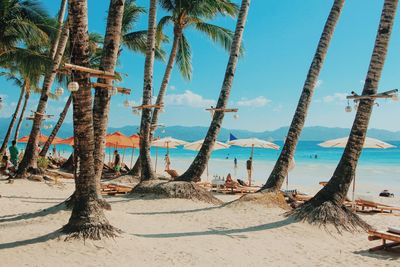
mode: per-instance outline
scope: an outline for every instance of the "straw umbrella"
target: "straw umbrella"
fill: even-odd
[[[228,142],[229,145],[244,147],[248,147],[251,148],[251,152],[250,157],[251,157],[251,161],[253,161],[254,151],[254,147],[258,148],[271,149],[278,150],[279,146],[271,142],[266,141],[255,138],[251,138],[247,139],[239,139],[233,140]],[[251,186],[252,170],[251,168],[249,178],[249,186]]]
[[[196,151],[199,151],[201,148],[203,144],[204,140],[200,140],[184,145],[184,149]],[[216,141],[214,145],[212,150],[215,151],[215,150],[226,149],[230,147],[230,145],[228,144],[217,141]],[[208,162],[207,163],[207,168],[206,166],[207,174],[207,178],[209,177],[209,173]]]
[[[395,148],[396,146],[390,144],[377,139],[373,138],[366,137],[364,143],[363,148],[376,149],[382,149]],[[342,137],[344,138],[340,138],[326,141],[317,145],[326,148],[345,148],[347,144],[348,140],[348,137]],[[354,176],[353,182],[352,195],[352,200],[354,204],[355,198],[355,178]]]
[[[169,155],[169,149],[174,148],[175,148],[178,146],[184,145],[188,144],[188,142],[170,137],[167,137],[159,139],[153,141],[152,144],[153,147],[156,147],[156,153],[155,168],[155,172],[157,169],[158,153],[158,149],[159,147],[168,149],[167,150],[167,155]]]

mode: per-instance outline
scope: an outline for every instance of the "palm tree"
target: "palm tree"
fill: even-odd
[[[24,103],[23,104],[20,115],[18,121],[16,125],[16,127],[14,135],[14,140],[18,140],[19,136],[20,129],[22,124],[22,122],[25,116],[27,105],[28,104],[31,92],[30,90],[27,90],[25,93]],[[39,90],[39,88],[36,89]]]
[[[250,0],[242,0],[237,22],[229,59],[219,98],[216,106],[217,110],[214,113],[212,121],[202,146],[199,152],[187,171],[175,180],[182,181],[198,181],[205,169],[222,124],[224,116],[224,112],[220,110],[225,109],[229,100],[229,97],[233,82],[238,60],[239,58],[242,39],[250,4]]]
[[[153,83],[153,69],[155,53],[156,43],[156,16],[157,0],[150,0],[149,16],[148,21],[147,44],[144,72],[143,98],[142,103],[143,106],[151,104],[152,93]],[[151,123],[151,109],[145,108],[142,112],[141,122],[140,129],[140,151],[141,173],[141,180],[147,180],[155,178],[155,174],[152,168],[150,153],[151,139],[150,141]]]
[[[232,44],[233,32],[225,28],[212,24],[206,23],[204,19],[212,19],[219,15],[228,15],[233,17],[237,15],[238,10],[237,6],[228,0],[196,1],[195,2],[187,0],[177,1],[172,1],[160,0],[161,6],[171,14],[163,17],[159,22],[157,29],[157,40],[160,40],[165,27],[169,24],[173,24],[173,40],[171,49],[163,78],[156,101],[156,106],[162,106],[175,62],[178,64],[180,72],[184,79],[190,80],[192,75],[191,52],[190,45],[184,33],[186,30],[192,28],[203,33],[214,42],[219,44],[228,51]],[[154,108],[151,121],[151,140],[153,133],[157,127],[160,110],[160,108]],[[132,170],[132,174],[137,175],[140,170],[139,159]]]
[[[313,198],[302,205],[291,213],[293,217],[299,220],[308,221],[309,223],[322,225],[329,224],[333,224],[336,228],[351,231],[359,227],[366,229],[368,225],[349,209],[343,205],[346,196],[350,185],[354,177],[359,157],[360,157],[365,139],[374,103],[373,99],[366,99],[360,101],[357,112],[346,147],[336,169],[327,185],[316,194]],[[398,0],[385,0],[374,47],[368,71],[363,90],[362,95],[369,95],[376,94],[385,61],[396,12],[398,4]]]
[[[0,0],[0,56],[16,49],[18,45],[22,42],[27,45],[44,45],[48,40],[48,34],[45,32],[49,30],[49,16],[38,1],[24,0]]]
[[[328,50],[335,28],[340,16],[345,0],[335,0],[332,7],[324,28],[316,51],[305,82],[298,104],[281,153],[266,183],[262,188],[262,191],[276,191],[280,190],[286,176],[287,177],[289,164],[293,159],[297,144],[304,126],[309,107],[311,103],[314,90]]]
[[[9,139],[17,117],[22,101],[24,95],[27,90],[28,85],[26,81],[23,80],[18,78],[15,74],[9,73],[0,73],[0,76],[8,76],[7,79],[9,80],[13,80],[15,84],[19,87],[20,87],[20,95],[14,112],[11,118],[11,120],[7,131],[0,149],[0,155],[6,154],[5,153],[6,149],[9,142]]]
[[[36,148],[38,141],[40,129],[43,117],[45,113],[48,100],[48,96],[52,85],[56,76],[56,72],[60,65],[65,50],[69,35],[69,30],[68,23],[63,27],[64,16],[63,9],[65,12],[65,8],[61,7],[58,17],[58,27],[63,29],[61,34],[57,36],[58,40],[53,40],[49,54],[52,60],[51,65],[47,71],[46,71],[43,83],[41,96],[35,113],[31,131],[24,155],[17,172],[17,177],[24,177],[27,172],[28,168],[32,167],[36,168],[37,154]],[[57,43],[58,47],[55,47]],[[57,53],[53,53],[54,50]]]
[[[27,66],[17,61],[10,61],[6,64],[0,66],[8,70],[7,72],[1,72],[0,75],[1,76],[5,77],[8,81],[12,81],[16,86],[20,88],[20,95],[14,112],[11,118],[9,126],[0,149],[0,155],[3,155],[6,150],[9,140],[21,106],[23,98],[25,94],[25,100],[21,114],[18,124],[20,125],[26,106],[26,96],[29,95],[31,90],[37,91],[41,73],[44,70],[46,62],[39,60],[42,58],[32,57],[31,61],[35,62],[36,66],[34,71],[30,71]]]
[[[97,142],[95,143],[94,156],[94,166],[97,188],[98,198],[102,199],[100,187],[100,181],[103,169],[103,165],[105,142],[105,138],[107,130],[108,118],[111,97],[110,90],[101,88],[95,88],[95,94],[93,106],[93,115],[94,137]],[[110,72],[114,74],[117,63],[122,33],[121,35],[125,0],[111,0],[108,13],[106,32],[104,40],[103,50],[99,69]],[[98,82],[112,85],[113,80],[102,79],[98,79]]]
[[[69,109],[72,102],[72,95],[70,94],[59,117],[59,118],[52,131],[38,156],[45,157],[55,137],[57,136],[58,132],[62,125],[64,121]],[[90,33],[89,38],[90,66],[94,67],[98,67],[99,63],[99,59],[101,52],[100,45],[104,44],[103,43],[103,37],[96,33]],[[64,85],[68,84],[69,80],[67,76],[63,75],[59,75],[58,80],[59,83]],[[71,56],[70,49],[68,45],[64,54],[63,62],[68,62]]]
[[[114,237],[116,229],[110,225],[104,214],[103,210],[98,201],[97,189],[94,166],[94,158],[93,154],[95,146],[93,123],[92,100],[90,81],[88,75],[77,71],[74,75],[73,80],[79,83],[79,90],[73,93],[74,114],[73,115],[75,143],[75,152],[79,158],[80,164],[86,167],[80,168],[79,175],[75,178],[76,186],[74,195],[75,201],[69,221],[61,230],[71,237],[78,238],[101,239],[101,237]],[[69,15],[71,26],[71,44],[72,52],[71,63],[81,66],[89,66],[89,38],[88,31],[87,0],[69,0]]]

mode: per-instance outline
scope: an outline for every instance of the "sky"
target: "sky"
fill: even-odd
[[[304,82],[333,0],[252,0],[244,35],[245,55],[239,60],[228,108],[239,108],[239,118],[235,119],[232,113],[226,113],[223,125],[226,128],[259,131],[271,130],[290,125]],[[352,0],[346,2],[331,43],[318,83],[305,126],[321,126],[350,128],[354,120],[355,112],[347,113],[343,110],[347,104],[345,97],[352,91],[361,93],[371,56],[383,4],[383,0]],[[210,114],[204,109],[215,104],[220,92],[229,55],[218,45],[214,44],[201,33],[188,29],[186,35],[192,47],[193,77],[191,81],[184,80],[176,69],[173,72],[167,93],[165,111],[160,118],[160,123],[170,126],[176,125],[191,126],[209,126],[211,119]],[[123,101],[128,100],[140,104],[143,85],[144,56],[131,52],[124,47],[117,71],[127,74],[120,86],[131,88],[133,93],[129,96],[119,95],[112,97],[109,126],[139,125],[139,117],[123,106]],[[399,87],[400,53],[400,16],[396,20],[387,58],[378,91],[385,91]],[[380,100],[374,109],[369,127],[396,131],[400,130],[398,119],[400,103],[389,100]],[[104,35],[106,17],[109,1],[88,0],[89,12],[89,30]],[[19,88],[0,78],[0,94],[5,100],[5,108],[0,112],[0,117],[9,117],[12,113],[19,95]],[[156,62],[154,70],[154,92],[157,94],[165,68],[165,62]],[[57,101],[51,100],[48,107],[48,114],[59,115],[67,98],[67,89],[66,93]],[[234,30],[236,21],[231,18],[218,17],[211,22]],[[60,0],[41,1],[54,17],[58,10]],[[143,15],[133,30],[142,30],[147,28],[147,16]],[[28,110],[35,109],[37,97],[33,97]],[[148,8],[148,1],[137,0],[138,5]],[[159,8],[158,19],[167,14]],[[166,45],[164,50],[169,51],[171,46]],[[66,121],[72,121],[70,113]],[[166,34],[171,34],[170,27]],[[232,1],[241,4],[238,0]]]

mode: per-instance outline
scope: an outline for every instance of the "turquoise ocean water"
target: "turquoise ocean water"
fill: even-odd
[[[335,164],[339,161],[344,149],[339,148],[323,148],[317,145],[321,142],[313,141],[303,141],[298,144],[295,155],[295,159],[298,163],[302,162]],[[385,165],[400,166],[400,141],[389,142],[397,147],[396,148],[384,149],[364,149],[360,159],[360,164]],[[234,159],[235,157],[239,160],[244,160],[249,157],[251,149],[232,146],[228,149],[213,151],[212,158],[219,159]],[[269,161],[274,162],[278,157],[281,150],[264,149],[254,148],[254,159],[256,160]],[[196,156],[198,152],[183,149],[182,146],[174,149],[170,149],[170,156],[176,158],[192,158]],[[64,145],[58,145],[57,149],[64,154],[71,153],[72,150],[70,146]],[[158,148],[158,155],[162,157],[166,153],[166,149]],[[132,154],[132,149],[126,149],[125,153],[127,158]],[[154,157],[156,152],[156,148],[152,148],[151,152]],[[139,150],[135,148],[134,152],[135,158],[138,154]],[[24,144],[19,144],[19,149],[24,149]],[[275,142],[282,147],[283,142]],[[107,148],[107,154],[111,149]],[[119,149],[120,153],[122,154],[123,150]]]

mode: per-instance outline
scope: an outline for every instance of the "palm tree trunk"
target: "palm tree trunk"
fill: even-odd
[[[28,87],[27,90],[25,94],[25,97],[23,105],[19,119],[17,123],[17,124],[14,136],[14,140],[18,140],[20,128],[21,128],[22,122],[24,118],[27,106],[28,100],[29,102],[30,94],[30,90]]]
[[[166,93],[167,87],[169,83],[172,71],[174,66],[178,48],[179,42],[181,38],[182,34],[182,29],[179,28],[175,26],[174,29],[174,36],[173,43],[170,54],[169,58],[164,75],[159,92],[157,97],[156,104],[158,106],[163,105],[164,99]],[[151,141],[153,136],[154,132],[157,128],[158,119],[160,111],[160,108],[155,107],[153,111],[151,125],[152,129],[151,134]]]
[[[105,138],[107,130],[111,96],[108,89],[96,88],[93,109],[94,136],[96,141],[94,153],[95,165],[95,176],[97,180],[97,191],[100,199],[101,198],[100,187],[100,180],[102,175],[105,144]],[[110,3],[108,15],[106,32],[104,41],[103,52],[99,69],[114,73],[117,62],[121,38],[122,22],[125,0],[111,0]],[[112,80],[98,79],[100,83],[112,84]]]
[[[144,72],[144,76],[143,97],[142,105],[150,105],[152,98],[153,67],[154,63],[156,36],[156,14],[157,0],[150,0],[150,8],[148,22],[147,47],[146,55]],[[141,177],[141,181],[153,179],[155,178],[155,174],[152,168],[150,153],[151,139],[150,141],[151,125],[151,109],[147,108],[142,110],[141,124],[140,131],[140,145]]]
[[[9,125],[8,129],[4,138],[3,143],[0,149],[0,155],[1,155],[5,154],[11,133],[13,128],[19,111],[22,101],[22,99],[25,93],[26,89],[26,82],[24,82],[23,87],[22,85],[20,95],[19,97],[16,108],[15,107],[15,112],[14,112]]]
[[[35,113],[31,131],[24,155],[17,172],[17,177],[24,177],[30,167],[36,168],[37,157],[38,155],[36,147],[37,146],[43,117],[45,115],[48,98],[48,94],[50,91],[56,75],[56,72],[60,65],[65,50],[69,35],[69,27],[67,23],[63,29],[63,30],[58,43],[58,47],[54,57],[50,68],[46,74],[43,83],[41,94],[37,108]],[[56,42],[55,40],[52,46],[54,47]],[[61,23],[58,27],[62,27]]]
[[[97,240],[103,237],[111,237],[115,236],[115,230],[108,222],[98,201],[96,189],[97,188],[94,167],[94,158],[93,154],[95,146],[93,124],[92,99],[90,81],[88,74],[80,72],[75,72],[73,79],[79,83],[80,89],[73,93],[74,111],[73,117],[75,138],[75,150],[80,161],[80,166],[85,166],[79,169],[79,174],[75,180],[74,204],[69,222],[63,227],[62,231],[73,238],[93,239]],[[71,63],[81,66],[88,66],[89,60],[89,38],[88,31],[87,0],[69,0],[69,15],[71,23],[71,40],[72,54]]]
[[[239,56],[242,39],[250,4],[250,0],[242,0],[237,22],[229,59],[222,87],[216,108],[219,109],[225,109],[229,100],[230,93],[233,82]],[[199,181],[202,174],[206,167],[221,127],[224,116],[224,111],[215,111],[212,121],[202,146],[199,152],[187,171],[175,180],[182,181]]]
[[[157,98],[156,102],[156,106],[164,105],[163,104],[167,88],[175,62],[179,41],[182,34],[182,30],[174,28],[174,39],[169,58],[164,75],[160,89]],[[151,124],[151,131],[150,140],[154,139],[153,138],[154,132],[157,128],[158,121],[160,110],[160,108],[154,108],[152,115]],[[137,176],[141,173],[140,156],[136,161],[129,174],[135,176]]]
[[[40,157],[45,157],[51,144],[56,136],[58,132],[64,121],[70,107],[72,100],[72,95],[70,95],[66,102],[63,110],[60,115],[59,119],[57,122],[48,138],[41,151],[39,154]]]
[[[313,223],[320,224],[332,223],[338,228],[342,228],[349,231],[353,230],[359,226],[365,228],[369,226],[347,208],[342,205],[345,199],[350,185],[354,178],[358,161],[362,151],[365,140],[369,122],[373,108],[374,100],[360,100],[356,116],[351,131],[348,142],[344,151],[341,159],[332,177],[326,186],[322,189],[309,201],[304,204],[294,211],[292,215],[296,218],[302,220],[306,220]],[[398,0],[385,0],[374,48],[369,67],[363,90],[362,95],[369,95],[376,94],[385,61],[398,3]]]
[[[50,53],[52,59],[54,59],[59,44],[60,36],[61,36],[63,27],[62,27],[64,20],[67,3],[67,0],[61,0],[58,16],[57,20],[58,26],[56,34],[54,41],[54,43],[51,48]]]
[[[280,190],[286,176],[287,178],[289,164],[293,159],[297,144],[304,126],[309,107],[311,102],[315,87],[327,53],[335,28],[340,16],[345,0],[335,0],[322,33],[321,37],[306,79],[301,96],[290,127],[281,153],[267,181],[261,191],[276,191]]]

